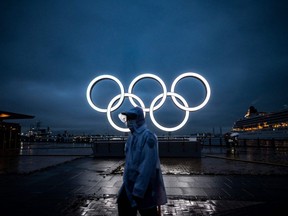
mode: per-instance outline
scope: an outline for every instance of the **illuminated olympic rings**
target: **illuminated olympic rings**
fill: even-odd
[[[90,106],[95,110],[99,112],[107,112],[107,118],[112,127],[119,131],[126,132],[130,130],[127,128],[122,128],[116,125],[113,121],[111,117],[111,112],[117,110],[122,104],[125,98],[128,97],[130,102],[134,107],[139,106],[135,103],[134,99],[138,101],[144,112],[144,116],[148,112],[149,112],[151,120],[156,127],[164,131],[174,131],[178,130],[184,126],[187,122],[189,117],[189,112],[196,111],[204,107],[208,102],[210,98],[211,94],[211,90],[209,84],[206,79],[202,76],[196,73],[192,72],[188,72],[180,75],[173,81],[170,92],[168,92],[165,83],[159,77],[153,74],[142,74],[133,79],[128,88],[128,93],[125,93],[124,88],[120,80],[115,77],[111,75],[101,75],[93,79],[89,84],[87,88],[86,95],[87,100]],[[180,95],[175,92],[175,88],[178,82],[182,79],[187,77],[193,77],[199,80],[204,84],[206,92],[206,96],[203,102],[199,105],[194,107],[190,107],[184,98]],[[155,120],[153,112],[161,107],[165,103],[166,97],[170,95],[175,105],[182,110],[185,111],[185,116],[183,121],[177,126],[169,128],[165,127],[161,125]],[[94,104],[91,98],[92,90],[95,85],[100,81],[105,79],[112,80],[117,83],[120,89],[120,94],[115,96],[109,103],[107,109],[100,108]],[[161,86],[164,92],[154,98],[149,108],[145,106],[143,102],[139,97],[132,93],[134,87],[136,83],[145,78],[150,78],[156,80]],[[155,106],[156,102],[161,99],[161,101]],[[178,102],[177,97],[182,103],[182,104]],[[118,100],[117,104],[115,102]]]

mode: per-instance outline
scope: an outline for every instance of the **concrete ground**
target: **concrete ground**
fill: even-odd
[[[285,211],[288,203],[288,169],[285,165],[286,158],[283,159],[284,163],[269,163],[265,161],[258,163],[245,162],[246,158],[224,159],[210,152],[205,158],[201,159],[202,163],[190,161],[186,167],[187,160],[183,159],[161,159],[163,170],[169,170],[169,162],[175,166],[181,171],[193,165],[198,169],[196,173],[180,172],[164,173],[164,180],[167,194],[169,199],[168,203],[161,208],[162,215],[281,215],[280,211]],[[1,173],[0,178],[0,207],[1,215],[39,215],[43,216],[62,215],[66,216],[95,215],[117,215],[116,195],[122,183],[121,167],[123,166],[124,160],[120,158],[104,158],[96,159],[92,157],[80,157],[57,165],[28,173]],[[225,169],[225,165],[232,167],[240,172],[227,173]],[[207,167],[200,172],[202,165]],[[221,173],[221,166],[226,172]],[[213,175],[213,169],[218,172]],[[273,174],[273,170],[278,171]]]

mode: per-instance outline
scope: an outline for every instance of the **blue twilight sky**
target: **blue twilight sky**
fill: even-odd
[[[262,0],[157,0],[127,0],[123,1],[115,0],[53,0],[47,1],[31,0],[27,1],[5,0],[0,2],[0,110],[33,115],[35,119],[19,120],[24,131],[39,120],[43,128],[49,126],[54,132],[88,133],[95,134],[118,133],[109,124],[105,113],[98,113],[88,105],[85,94],[89,82],[97,76],[104,74],[114,75],[120,79],[127,93],[129,84],[136,76],[145,73],[153,73],[162,78],[169,90],[174,78],[185,72],[195,72],[204,76],[210,84],[212,91],[211,99],[203,109],[190,113],[188,123],[180,130],[172,134],[188,134],[202,131],[217,132],[222,128],[223,132],[230,130],[234,122],[245,114],[249,106],[253,105],[260,111],[277,111],[283,109],[288,102],[288,12],[288,1]],[[187,78],[180,81],[176,89],[187,101],[190,106],[199,104],[205,95],[204,89],[200,82],[192,78]],[[164,126],[171,127],[181,123],[185,112],[179,110],[168,97],[166,103],[154,114],[158,122]],[[118,86],[113,81],[105,80],[96,85],[92,94],[94,102],[104,109],[113,97],[120,93]],[[134,92],[149,106],[153,99],[162,92],[161,86],[153,79],[144,79],[135,86]],[[116,115],[131,106],[127,98],[117,111],[112,112],[112,117],[118,125],[122,126]],[[156,129],[151,122],[148,113],[147,118],[148,125],[159,134],[165,133]]]

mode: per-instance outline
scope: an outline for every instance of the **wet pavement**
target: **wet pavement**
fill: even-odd
[[[286,149],[238,149],[238,154],[228,154],[225,148],[214,147],[203,149],[203,158],[161,158],[161,163],[168,199],[168,203],[160,208],[162,215],[283,215],[277,212],[285,211],[288,203],[288,170]],[[122,183],[122,170],[124,159],[120,158],[94,158],[90,156],[76,156],[58,163],[42,163],[42,168],[40,162],[44,156],[21,156],[18,162],[27,157],[32,164],[29,172],[15,169],[14,172],[1,172],[0,177],[0,203],[1,215],[65,215],[69,216],[92,215],[117,215],[116,195]],[[54,159],[61,156],[52,156],[50,160]],[[9,159],[13,161],[14,156]]]
[[[56,142],[48,143],[33,143],[29,143],[21,144],[21,149],[16,151],[2,152],[0,150],[0,174],[10,173],[26,174],[30,173],[51,167],[80,158],[84,156],[90,156],[93,152],[91,148],[91,144],[81,143],[54,143]]]

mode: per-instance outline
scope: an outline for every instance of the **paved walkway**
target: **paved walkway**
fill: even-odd
[[[35,215],[48,216],[67,215],[71,216],[90,215],[117,215],[116,195],[122,183],[122,178],[121,174],[114,174],[113,171],[124,163],[122,159],[95,159],[91,157],[85,157],[29,174],[4,174],[0,175],[0,207],[1,215],[27,215],[31,216]],[[167,204],[162,207],[162,215],[276,215],[278,211],[283,210],[284,211],[288,202],[288,175],[239,175],[167,175],[163,176],[169,200]],[[249,162],[245,165],[249,166]]]

